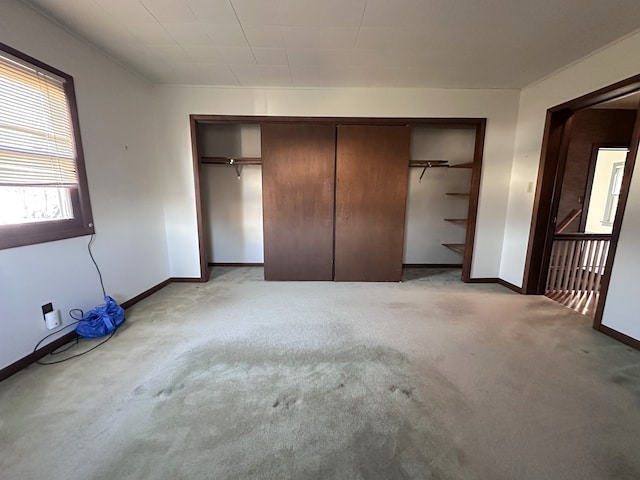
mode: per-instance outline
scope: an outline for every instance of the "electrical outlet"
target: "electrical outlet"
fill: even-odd
[[[42,306],[42,310],[45,323],[47,329],[53,329],[61,325],[61,321],[60,316],[58,310],[54,310],[51,302]]]
[[[531,193],[533,190],[533,188],[534,182],[528,182],[527,189],[527,193]]]

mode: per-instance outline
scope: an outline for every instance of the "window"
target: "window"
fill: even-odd
[[[94,232],[85,171],[72,77],[0,43],[0,249],[9,248],[90,234]]]
[[[613,225],[617,208],[619,196],[621,188],[625,163],[623,162],[616,162],[612,167],[610,184],[607,199],[604,216],[602,222],[603,225]]]

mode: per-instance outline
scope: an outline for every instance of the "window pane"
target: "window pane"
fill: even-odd
[[[68,219],[73,218],[70,190],[69,188],[0,186],[0,225],[20,224]]]

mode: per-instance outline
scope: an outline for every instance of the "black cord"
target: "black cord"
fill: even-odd
[[[63,359],[50,362],[43,362],[39,359],[36,363],[43,365],[52,365],[62,363],[75,358],[79,357],[88,353],[94,350],[104,344],[112,338],[115,333],[115,329],[107,338],[98,344],[87,350],[82,352]],[[76,337],[75,341],[77,346],[79,343],[79,337]],[[72,346],[62,351],[66,351],[72,347]]]
[[[42,365],[52,365],[62,363],[89,353],[102,345],[111,339],[114,335],[116,330],[114,330],[108,337],[98,344],[87,350],[65,358],[63,359],[50,362],[44,362],[38,359],[35,363]],[[101,290],[102,288],[103,297],[106,297],[106,293],[101,272],[99,267],[92,253],[91,248],[96,234],[92,234],[89,241],[87,248],[91,259],[96,268],[100,282]],[[79,345],[80,337],[76,335],[76,337],[70,341],[53,350],[49,355],[56,355],[66,352],[75,346]],[[64,327],[66,328],[78,324],[84,316],[84,312],[80,309],[71,309],[69,312],[69,316],[76,321]],[[33,352],[35,353],[38,348],[45,340],[54,335],[59,334],[61,329],[46,336],[39,341],[34,348]],[[62,350],[59,350],[67,344],[71,344]],[[79,312],[79,316],[73,314],[75,312]]]
[[[95,238],[95,233],[91,235],[87,248],[90,256],[90,257],[94,264],[96,268],[99,277],[100,283],[102,289],[103,297],[106,297],[106,293],[105,289],[101,272],[97,263],[94,257],[93,256],[91,249],[92,244]]]

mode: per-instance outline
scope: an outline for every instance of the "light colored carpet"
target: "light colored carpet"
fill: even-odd
[[[469,285],[458,282],[459,270],[410,270],[401,284],[363,283],[263,282],[260,268],[216,269],[209,284],[173,284],[127,311],[127,322],[112,340],[91,354],[58,366],[33,366],[0,384],[0,476],[3,480],[34,479],[629,479],[640,479],[640,353],[590,330],[590,320],[544,297],[519,296],[497,285]]]

